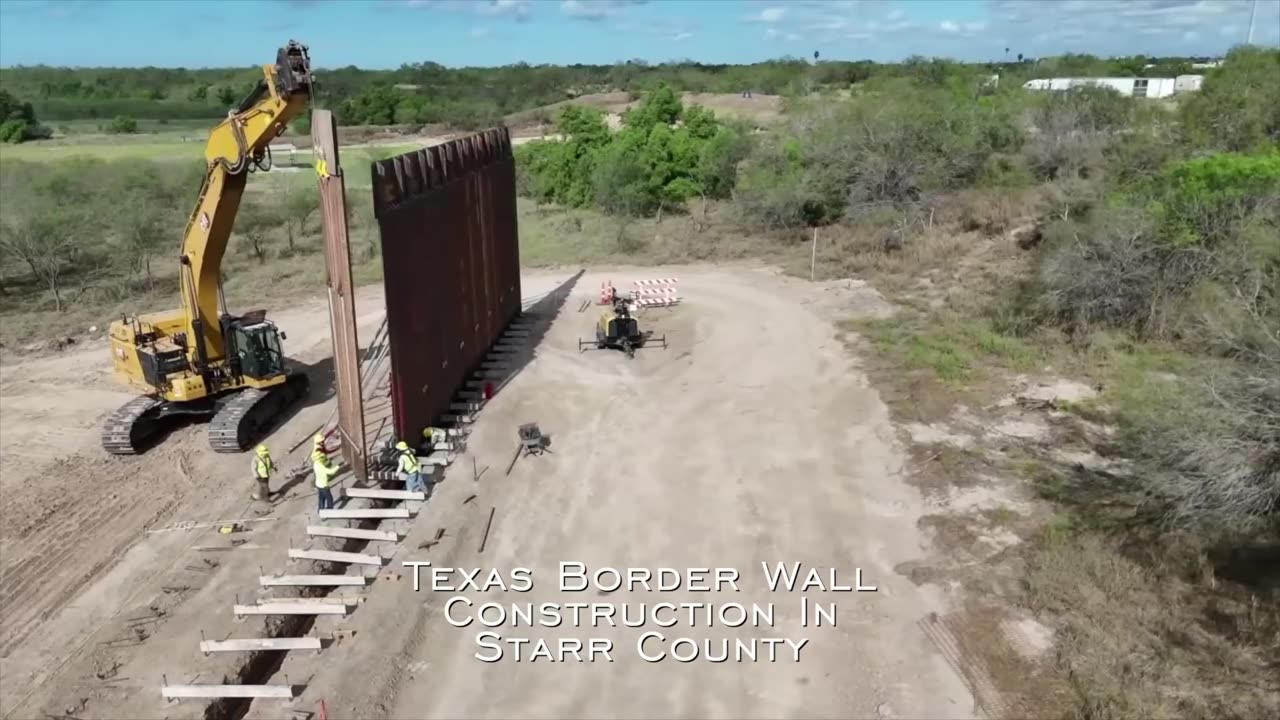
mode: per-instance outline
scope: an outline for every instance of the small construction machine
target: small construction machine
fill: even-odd
[[[631,311],[629,302],[626,298],[614,297],[611,306],[601,316],[597,323],[595,331],[596,337],[594,341],[578,339],[580,352],[590,348],[592,344],[598,349],[613,348],[622,350],[629,358],[633,358],[636,349],[644,347],[651,340],[661,341],[663,349],[667,347],[665,335],[654,338],[651,331],[641,331],[636,320]]]
[[[179,259],[179,280],[182,306],[176,310],[123,318],[111,324],[109,333],[116,380],[141,389],[145,394],[124,405],[107,419],[102,432],[102,446],[111,454],[134,454],[145,448],[164,428],[167,421],[178,417],[211,419],[207,437],[214,451],[239,452],[252,445],[308,388],[307,376],[289,369],[280,344],[285,337],[261,310],[238,316],[227,313],[221,285],[221,265],[250,171],[270,169],[269,145],[310,105],[312,78],[307,47],[292,41],[278,51],[275,64],[266,65],[255,89],[210,132],[205,153],[207,168],[198,199],[185,229]]]

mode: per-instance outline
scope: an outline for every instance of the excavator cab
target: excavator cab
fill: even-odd
[[[241,375],[258,380],[265,380],[286,374],[286,367],[281,342],[285,336],[274,323],[264,320],[245,325],[242,318],[234,318],[229,324],[227,336],[231,342],[235,367],[232,369]]]

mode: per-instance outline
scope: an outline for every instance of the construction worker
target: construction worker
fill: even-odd
[[[400,477],[406,484],[406,490],[413,492],[426,492],[426,487],[422,476],[420,463],[415,453],[405,441],[400,441],[395,446],[398,453],[398,473]]]
[[[436,442],[443,442],[446,436],[445,430],[431,427],[427,427],[422,431],[423,441],[420,451],[420,455],[429,455],[434,451]]]
[[[256,482],[256,489],[251,497],[255,500],[266,500],[270,498],[269,479],[275,468],[274,464],[265,445],[259,444],[256,449],[252,462],[252,469]]]
[[[313,448],[311,458],[313,462],[323,458],[328,459],[328,451],[325,445],[325,436],[321,433],[317,433],[313,439]]]
[[[313,464],[314,480],[317,490],[319,510],[330,509],[334,507],[333,497],[329,487],[331,479],[338,473],[338,469],[326,456],[316,457],[313,453]]]

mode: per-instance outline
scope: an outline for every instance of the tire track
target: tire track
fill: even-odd
[[[65,527],[82,531],[85,542],[64,544],[62,549],[55,554],[29,557],[20,572],[5,572],[4,584],[15,589],[4,601],[12,610],[4,617],[5,630],[0,635],[0,657],[6,657],[17,647],[41,629],[42,625],[75,599],[79,591],[121,558],[128,549],[143,537],[142,529],[171,513],[176,503],[170,500],[159,507],[134,504],[132,511],[121,512],[128,504],[122,501],[114,503],[97,505],[98,511],[87,514],[94,519],[81,525],[81,513],[71,515],[63,523]]]
[[[123,557],[132,545],[142,539],[146,528],[169,517],[192,487],[179,472],[158,473],[150,468],[181,465],[189,438],[174,438],[179,448],[159,455],[166,461],[177,451],[178,462],[154,463],[155,458],[95,458],[91,449],[44,465],[24,488],[26,492],[4,504],[7,519],[33,507],[42,510],[33,520],[29,513],[21,525],[11,523],[3,533],[4,552],[0,564],[0,600],[9,610],[0,621],[0,658],[6,658],[40,631],[44,625],[77,598],[79,592]]]

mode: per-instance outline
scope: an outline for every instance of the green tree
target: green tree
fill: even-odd
[[[237,100],[236,91],[231,87],[227,85],[222,85],[217,88],[216,94],[216,98],[219,104],[223,106],[232,106],[236,104]]]
[[[134,118],[122,115],[114,118],[107,131],[114,134],[134,134],[138,132],[138,123]]]
[[[1229,151],[1246,152],[1280,143],[1280,51],[1255,47],[1239,47],[1230,52],[1222,65],[1209,71],[1199,92],[1191,95],[1181,106],[1180,113],[1183,129],[1189,141],[1197,147]]]
[[[682,116],[683,106],[676,92],[667,83],[659,83],[656,88],[644,96],[639,105],[623,114],[623,122],[629,127],[647,131],[656,125],[668,126],[674,123]]]
[[[47,138],[50,134],[49,130],[38,123],[31,103],[19,101],[7,91],[0,89],[0,142],[7,143],[21,143],[29,140]]]

